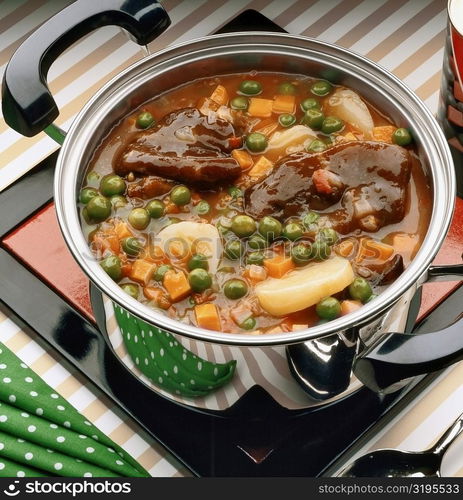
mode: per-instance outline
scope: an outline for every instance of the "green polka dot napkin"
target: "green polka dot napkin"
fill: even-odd
[[[0,343],[0,477],[22,477],[55,476],[78,477],[148,477],[149,475],[138,463],[110,439],[89,422],[63,398],[52,390],[44,381],[22,362],[5,346]]]

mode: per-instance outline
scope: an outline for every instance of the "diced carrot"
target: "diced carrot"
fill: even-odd
[[[221,324],[220,319],[216,305],[208,302],[203,304],[197,305],[194,307],[197,324],[199,327],[211,330],[221,331]]]
[[[374,127],[372,130],[372,134],[373,140],[378,141],[389,143],[392,143],[392,136],[396,129],[396,127],[387,125],[388,126],[382,126]]]
[[[273,112],[278,113],[293,113],[295,109],[295,96],[291,95],[276,95],[273,101]]]
[[[132,280],[140,282],[146,285],[151,279],[156,268],[156,264],[143,259],[138,259],[132,264],[132,268],[129,275]]]
[[[175,213],[180,213],[181,210],[180,209],[177,205],[170,201],[165,205],[165,213],[170,214]]]
[[[121,270],[122,274],[123,277],[127,277],[130,276],[132,269],[132,263],[128,261],[124,262],[122,262]]]
[[[324,169],[318,169],[313,173],[312,180],[315,186],[316,190],[320,193],[328,194],[332,194],[334,190],[332,186],[329,181],[329,172]]]
[[[273,167],[273,163],[269,160],[263,156],[261,156],[248,173],[249,176],[256,178],[260,178],[266,176],[271,171]]]
[[[269,276],[275,278],[280,278],[284,276],[288,272],[295,268],[295,266],[291,258],[284,255],[278,255],[272,258],[264,260],[264,266]]]
[[[225,87],[221,85],[218,85],[213,92],[210,97],[211,100],[215,102],[219,105],[226,105],[228,101],[228,95],[227,91]]]
[[[392,235],[392,245],[394,248],[395,252],[399,253],[405,258],[413,258],[418,246],[419,241],[417,235],[414,234],[402,233],[399,232]]]
[[[170,298],[172,302],[177,302],[181,300],[187,296],[191,293],[191,289],[190,285],[186,276],[183,272],[168,271],[165,275],[163,280],[163,284],[169,294]]]
[[[100,252],[105,252],[103,251],[108,250],[115,254],[118,254],[120,249],[119,246],[119,240],[118,236],[114,233],[109,233],[97,232],[94,236],[93,240],[92,245],[94,249]]]
[[[247,151],[238,149],[234,149],[231,153],[232,157],[236,160],[241,167],[242,169],[246,169],[250,168],[253,164],[253,161],[251,156]]]
[[[361,238],[358,251],[355,261],[360,262],[367,260],[371,262],[385,262],[393,255],[394,251],[394,247],[377,240],[370,238]]]
[[[149,300],[153,300],[157,305],[159,307],[163,309],[168,309],[171,305],[170,301],[164,291],[159,288],[155,287],[144,287],[143,292],[145,297]]]
[[[120,220],[116,221],[114,226],[114,230],[119,239],[123,239],[127,237],[133,236],[133,234],[130,230],[127,223]]]
[[[362,303],[360,301],[354,300],[343,300],[341,303],[341,315],[343,316],[355,311],[362,307]]]
[[[228,140],[228,144],[229,148],[234,150],[235,149],[242,147],[243,143],[243,141],[242,137],[232,136],[234,137],[229,138]]]
[[[335,246],[335,252],[342,257],[346,258],[350,256],[353,256],[354,248],[354,244],[352,240],[348,239],[341,241]]]
[[[257,98],[250,98],[250,102],[249,104],[248,111],[249,115],[253,116],[266,118],[271,116],[273,108],[273,100],[269,99]]]

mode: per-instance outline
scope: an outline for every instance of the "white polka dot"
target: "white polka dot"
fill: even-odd
[[[51,454],[55,453],[54,452],[53,450],[49,449],[46,450],[46,451]]]
[[[65,409],[65,407],[61,405],[57,405],[57,409],[60,411],[64,411]]]
[[[56,439],[57,442],[61,443],[65,441],[65,437],[62,436],[58,436]]]
[[[34,455],[32,454],[34,453],[29,452],[24,455],[26,460],[32,460]]]
[[[107,448],[107,450],[111,453],[115,453],[115,450],[111,448]]]
[[[3,470],[5,468],[5,464],[0,462],[0,470]]]
[[[59,427],[55,424],[50,424],[50,428],[55,429],[56,429]]]
[[[76,462],[81,463],[82,463],[82,460],[80,459],[76,459]]]
[[[150,329],[149,334],[150,335],[148,336],[153,337],[153,333]]]
[[[85,420],[84,423],[85,425],[90,426],[92,425],[91,422],[90,422],[87,420]]]
[[[42,408],[37,408],[35,412],[37,415],[42,416],[43,414],[44,413]]]
[[[142,338],[145,338],[145,333],[142,329],[141,331],[141,334]]]
[[[2,363],[1,365],[0,363],[0,369],[6,369],[7,367],[7,365]]]
[[[191,379],[190,378],[190,383],[191,385],[195,385],[195,380]]]
[[[8,419],[6,415],[1,415],[0,418],[0,422],[6,422]]]
[[[187,357],[186,353],[184,353],[182,354],[182,358],[184,361],[188,358]]]
[[[215,367],[213,371],[214,376],[217,376],[218,374],[218,367]]]
[[[0,443],[0,450],[3,450],[4,448],[4,444],[2,443]]]
[[[34,397],[37,397],[38,395],[39,394],[35,391],[30,391],[30,395]]]
[[[28,413],[24,412],[23,412],[22,411],[21,416],[25,418],[29,418],[30,415]]]
[[[3,382],[5,383],[9,383],[11,382],[11,378],[7,377],[5,377],[4,379],[3,377]]]
[[[20,363],[20,366],[23,368],[28,368],[28,366],[24,363]]]
[[[147,358],[146,357],[144,361],[146,366],[147,365],[149,364],[149,359]]]
[[[160,356],[163,357],[164,355],[164,350],[162,347],[160,350]]]
[[[8,399],[9,399],[10,402],[14,403],[16,400],[16,396],[14,395],[10,395]]]
[[[127,340],[130,340],[131,336],[130,337],[130,332],[127,332]]]
[[[86,452],[90,454],[94,452],[95,451],[93,447],[87,447],[86,450]]]
[[[19,477],[25,477],[25,472],[20,470],[18,472],[17,470],[16,476]]]
[[[54,464],[54,469],[57,470],[61,470],[63,467],[62,463],[58,462]]]
[[[167,370],[164,370],[163,373],[167,378],[168,374]]]
[[[136,335],[134,335],[134,342],[137,343],[138,343],[138,336]]]
[[[50,394],[50,397],[54,399],[58,399],[59,397],[59,395],[55,393],[51,393],[53,394]]]
[[[172,347],[174,346],[173,342],[169,342],[169,346]]]
[[[98,442],[99,439],[97,435],[92,435],[91,437],[95,440],[97,440]]]
[[[91,477],[93,476],[92,473],[88,472],[85,472],[83,476],[86,477]]]
[[[19,443],[23,443],[26,442],[22,439],[17,439],[17,442]]]
[[[30,383],[32,383],[33,382],[33,378],[31,377],[26,377],[25,380],[25,382]]]
[[[123,464],[125,463],[120,460],[116,460],[116,464],[119,465],[125,465]]]
[[[176,375],[178,372],[178,366],[176,365],[174,365],[173,370],[173,371]]]
[[[159,376],[158,379],[159,383],[163,383],[163,377]]]
[[[36,431],[36,426],[32,425],[28,426],[28,432],[32,432],[31,433]]]
[[[138,357],[136,357],[135,360],[136,365],[139,365],[140,362]]]
[[[202,369],[202,363],[201,361],[197,363],[197,367],[198,371],[201,371]]]
[[[65,421],[63,424],[63,426],[69,428],[71,427],[71,423],[69,421]]]
[[[81,434],[80,433],[79,438],[84,439],[88,438],[87,437],[87,436]]]

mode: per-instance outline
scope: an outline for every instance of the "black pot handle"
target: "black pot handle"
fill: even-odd
[[[46,83],[47,72],[54,60],[67,48],[81,37],[97,28],[107,25],[117,25],[127,30],[139,45],[145,45],[151,41],[169,26],[170,20],[166,12],[158,2],[153,0],[77,0],[48,20],[23,42],[11,58],[5,71],[2,86],[2,108],[4,117],[9,126],[25,136],[32,136],[47,128],[60,113]]]
[[[425,374],[445,368],[458,361],[463,360],[463,319],[459,319],[452,325],[437,332],[421,334],[391,333],[384,336],[358,356],[354,365],[354,373],[361,382],[372,390],[378,392],[384,391],[400,381],[416,376]]]

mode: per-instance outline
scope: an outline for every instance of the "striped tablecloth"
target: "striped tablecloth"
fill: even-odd
[[[256,9],[290,32],[314,37],[347,47],[376,61],[405,81],[423,100],[433,112],[437,107],[446,23],[446,0],[182,0],[162,0],[172,20],[172,26],[149,46],[154,51],[167,45],[212,33],[245,9]],[[0,314],[0,341],[4,342],[51,385],[96,424],[142,463],[155,476],[185,475],[186,471],[149,437],[133,424],[124,420],[112,403],[69,367],[63,367],[51,351],[47,352],[6,317]],[[49,82],[61,113],[57,123],[66,130],[84,103],[111,77],[145,54],[119,28],[105,27],[89,35],[66,51],[49,70]],[[365,445],[360,452],[379,447],[398,447],[418,450],[427,447],[463,409],[463,364],[450,368],[416,400],[376,435],[375,439]],[[0,75],[14,50],[33,29],[71,1],[69,0],[0,0]],[[32,138],[24,138],[8,128],[0,117],[0,192],[58,147],[44,133]],[[444,465],[444,474],[463,476],[463,438],[447,454]]]

